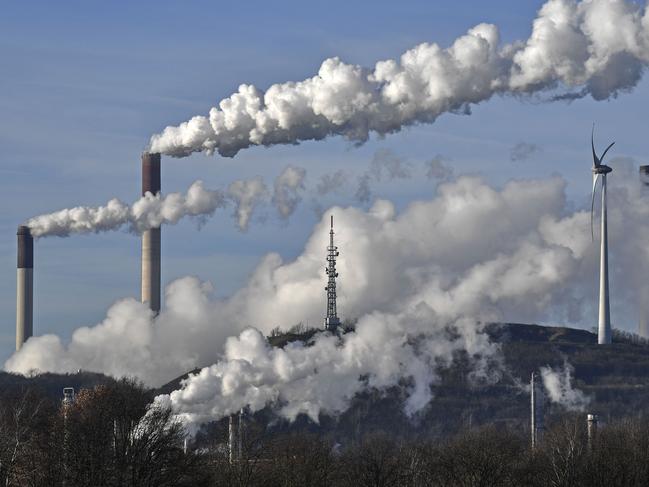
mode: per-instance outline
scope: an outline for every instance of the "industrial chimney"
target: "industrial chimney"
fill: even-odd
[[[16,350],[19,351],[23,344],[33,333],[33,239],[29,227],[25,226],[19,226],[17,232],[17,291],[16,314]]]
[[[643,301],[649,291],[649,286],[645,284],[637,290],[641,298],[638,299],[638,334],[644,338],[649,338],[649,306]],[[644,165],[639,167],[639,176],[640,180],[643,185],[645,190],[649,190],[649,165]]]
[[[159,227],[146,230],[142,236],[141,293],[141,302],[149,304],[150,309],[156,314],[160,311],[161,303],[161,230]],[[161,189],[161,158],[159,153],[153,153],[143,152],[142,157],[142,193],[143,197],[147,192],[157,195]]]

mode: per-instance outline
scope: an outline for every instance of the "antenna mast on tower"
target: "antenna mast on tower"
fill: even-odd
[[[334,244],[333,216],[332,214],[331,219],[330,241],[327,250],[327,265],[326,272],[328,276],[328,283],[325,289],[327,293],[327,310],[324,322],[325,329],[329,331],[335,332],[340,324],[340,321],[337,315],[336,294],[336,277],[338,277],[338,273],[336,271],[336,258],[339,254],[338,249]]]

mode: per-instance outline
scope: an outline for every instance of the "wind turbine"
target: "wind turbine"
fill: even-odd
[[[612,168],[606,165],[602,164],[604,157],[608,151],[616,142],[611,143],[602,154],[601,157],[597,157],[594,146],[594,124],[591,136],[591,143],[593,159],[593,186],[591,208],[591,235],[594,242],[593,221],[595,194],[597,183],[601,175],[602,195],[601,226],[600,245],[600,280],[599,303],[598,338],[598,344],[611,344],[611,331],[609,297],[608,264],[607,216],[607,174],[612,173]]]

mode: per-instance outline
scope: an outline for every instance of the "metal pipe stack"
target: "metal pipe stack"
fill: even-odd
[[[150,308],[155,314],[159,313],[161,305],[161,230],[159,227],[147,230],[142,234],[141,299],[142,303],[148,303]],[[161,192],[161,173],[160,154],[144,152],[142,156],[142,195],[149,193],[156,195]]]
[[[531,416],[531,445],[532,449],[537,448],[541,440],[541,437],[544,426],[543,421],[543,406],[544,396],[537,379],[538,377],[536,373],[532,372],[530,384]]]
[[[593,414],[587,414],[587,442],[589,450],[592,450],[595,439],[597,433],[598,421],[598,416]]]
[[[17,232],[17,291],[16,314],[16,351],[20,350],[25,341],[33,335],[33,239],[30,229],[26,226],[19,226]]]

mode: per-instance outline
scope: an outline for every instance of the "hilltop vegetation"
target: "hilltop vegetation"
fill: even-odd
[[[183,453],[185,432],[165,408],[146,414],[147,406],[156,394],[178,389],[183,376],[153,391],[128,380],[117,380],[87,371],[68,375],[45,374],[28,377],[0,373],[0,482],[6,485],[61,486],[64,478],[68,486],[211,485],[271,486],[424,485],[646,485],[649,471],[649,344],[635,335],[616,333],[612,346],[597,346],[595,335],[584,330],[516,324],[492,324],[486,330],[500,346],[503,360],[493,381],[476,382],[468,380],[469,364],[467,357],[459,353],[452,367],[441,370],[439,382],[433,386],[434,398],[425,410],[410,419],[401,410],[407,381],[387,391],[369,389],[354,398],[348,410],[336,418],[322,415],[318,425],[301,416],[293,424],[278,418],[270,408],[245,416],[241,458],[231,464],[227,450],[228,423],[226,418],[202,426]],[[542,446],[534,452],[529,449],[529,393],[524,389],[532,371],[544,366],[563,367],[567,361],[574,370],[573,386],[590,397],[588,412],[597,413],[606,425],[589,449],[586,437],[584,412],[569,414],[562,406],[546,401],[544,414],[547,428]],[[276,347],[297,340],[308,342],[316,331],[297,326],[288,333],[277,331],[268,339]],[[80,396],[66,417],[60,403],[62,387],[74,387]],[[608,468],[599,468],[605,454]]]

